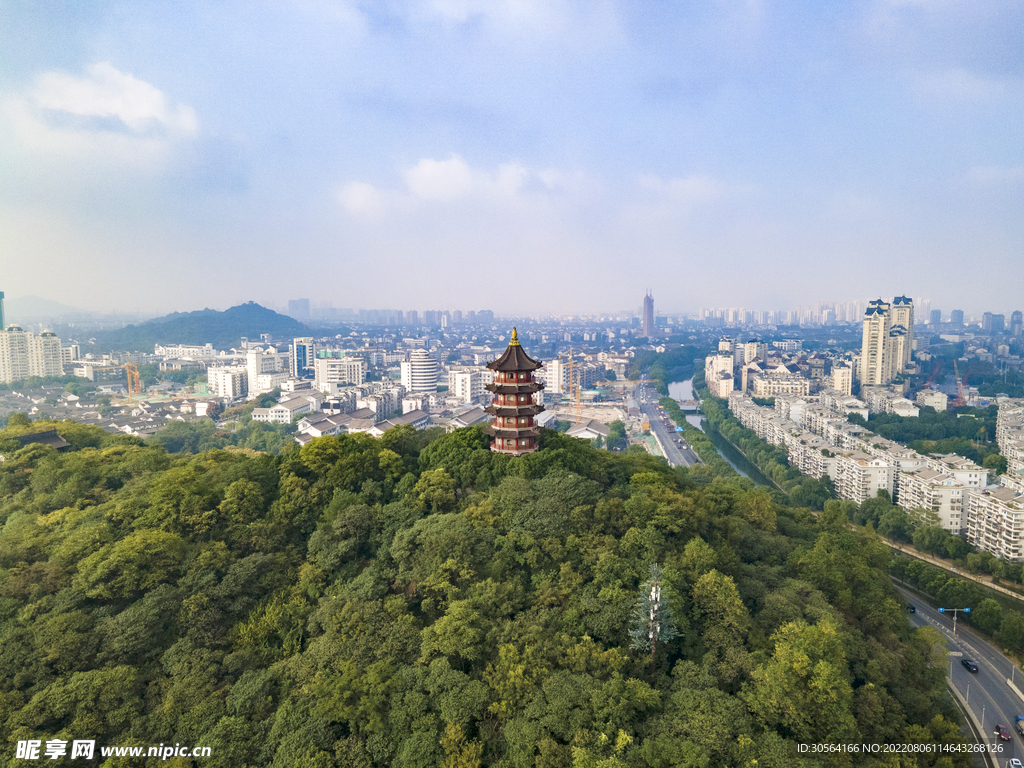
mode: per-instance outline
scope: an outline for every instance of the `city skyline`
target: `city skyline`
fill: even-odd
[[[489,294],[493,264],[512,260],[535,280],[519,307],[494,307],[497,314],[590,313],[632,305],[648,285],[657,284],[659,312],[680,313],[711,305],[796,306],[803,296],[829,294],[839,278],[845,295],[894,296],[909,287],[941,308],[1010,312],[1022,286],[1024,162],[1024,62],[1019,45],[1024,16],[1018,4],[878,1],[843,8],[804,2],[675,7],[610,2],[479,2],[472,0],[368,4],[297,1],[272,7],[112,4],[53,8],[4,2],[0,38],[6,61],[0,76],[0,261],[8,297],[35,295],[91,310],[171,312],[256,302],[278,307],[291,295],[342,306],[449,306]]]

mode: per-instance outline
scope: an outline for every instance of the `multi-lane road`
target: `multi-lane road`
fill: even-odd
[[[665,423],[666,417],[660,412],[657,404],[659,395],[648,387],[641,385],[636,389],[635,396],[641,410],[647,418],[653,431],[656,435],[666,454],[666,458],[670,466],[693,466],[699,463],[699,459],[684,441],[677,443],[677,439],[681,439],[681,433],[677,433],[673,427]]]
[[[947,675],[951,675],[951,682],[966,700],[968,706],[983,727],[983,739],[990,744],[1001,744],[1003,750],[995,754],[995,764],[1002,767],[1012,758],[1024,759],[1024,742],[1014,727],[1016,715],[1024,715],[1024,702],[1006,682],[1012,675],[1014,683],[1024,691],[1024,673],[1014,669],[1013,663],[987,642],[965,628],[961,621],[954,636],[952,616],[937,611],[922,601],[920,597],[896,585],[908,604],[915,606],[916,612],[909,614],[910,621],[917,627],[929,624],[939,630],[945,639],[949,651],[964,655],[948,657]],[[1000,741],[994,732],[997,724],[1003,724],[1011,731],[1011,741]],[[973,673],[963,666],[962,659],[969,659],[977,665],[978,671]]]

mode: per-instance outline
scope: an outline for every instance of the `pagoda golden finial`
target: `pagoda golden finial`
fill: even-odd
[[[520,343],[518,339],[517,331],[516,327],[513,327],[511,338],[508,346],[520,346]]]

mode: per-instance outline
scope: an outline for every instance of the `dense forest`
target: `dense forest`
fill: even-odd
[[[14,441],[36,426],[17,422],[0,436],[0,740],[95,738],[100,745],[175,743],[210,746],[213,756],[197,765],[424,767],[541,766],[545,768],[896,765],[864,754],[803,755],[796,745],[828,742],[959,743],[957,716],[944,689],[945,651],[934,629],[912,630],[887,574],[893,556],[871,530],[852,531],[838,508],[816,517],[805,507],[777,505],[766,491],[700,470],[673,469],[647,454],[613,453],[545,429],[539,452],[515,459],[488,451],[488,437],[476,428],[438,436],[398,427],[377,440],[361,434],[322,438],[275,455],[231,448],[172,455],[163,446],[69,422],[57,425],[71,451]],[[668,632],[649,649],[636,646],[642,586],[653,573],[663,574],[663,597],[674,615],[675,637]],[[900,765],[967,765],[967,761],[933,752],[914,755]],[[17,765],[12,749],[0,752],[0,765]]]

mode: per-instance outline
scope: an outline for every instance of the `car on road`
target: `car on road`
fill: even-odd
[[[916,613],[916,607],[912,604],[908,604],[907,608],[910,613]]]
[[[973,673],[978,673],[978,666],[974,661],[970,659],[965,658],[960,662],[967,670]]]
[[[1024,768],[1024,764],[1019,759],[1015,758],[1011,758],[1007,763],[1007,768]]]
[[[1018,715],[1016,718],[1015,727],[1018,732],[1021,736],[1024,736],[1024,716]]]
[[[997,734],[999,739],[1005,741],[1011,740],[1011,736],[1009,730],[1005,725],[1001,724],[997,724],[993,733]]]

